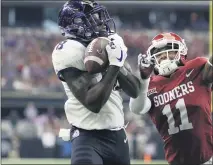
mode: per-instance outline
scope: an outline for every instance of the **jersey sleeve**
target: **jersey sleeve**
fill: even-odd
[[[151,101],[147,96],[148,88],[150,80],[151,79],[147,79],[142,81],[141,82],[141,90],[138,97],[134,99],[132,98],[130,98],[129,106],[130,110],[131,111],[137,114],[145,114],[150,111],[151,105]]]
[[[200,69],[198,68],[202,69],[204,65],[205,65],[208,60],[208,58],[204,57],[199,57],[195,58],[195,59],[190,61],[188,65],[189,68],[194,68],[197,69],[195,68]]]
[[[76,41],[68,40],[68,41],[63,43],[59,43],[55,48],[52,54],[52,61],[56,74],[62,70],[71,67],[73,67],[80,70],[85,71],[85,66],[83,62],[85,47]]]

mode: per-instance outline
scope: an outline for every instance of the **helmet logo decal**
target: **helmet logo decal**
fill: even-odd
[[[176,38],[169,33],[164,33],[162,34],[164,38],[172,40],[176,40],[174,39]]]

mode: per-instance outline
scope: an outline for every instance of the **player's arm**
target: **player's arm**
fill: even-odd
[[[137,114],[144,114],[148,112],[150,110],[151,106],[151,102],[149,98],[147,96],[150,79],[150,76],[153,71],[154,67],[154,61],[153,59],[149,59],[145,56],[147,55],[141,55],[141,53],[138,57],[138,64],[141,78],[140,81],[140,89],[139,96],[135,99],[131,98],[130,101],[129,106],[131,111]]]
[[[150,110],[151,106],[151,102],[149,98],[147,97],[148,87],[150,79],[150,78],[142,80],[141,81],[141,86],[140,91],[138,97],[134,99],[135,98],[130,98],[129,106],[130,110],[131,111],[137,114],[144,114],[148,112]]]
[[[68,68],[61,71],[61,73],[67,84],[74,95],[87,109],[95,113],[98,113],[102,107],[106,102],[108,99],[110,95],[117,78],[118,73],[120,68],[117,66],[109,66],[108,70],[104,76],[101,81],[95,84],[92,83],[92,76],[87,72],[85,72],[79,71],[74,68]]]
[[[129,96],[135,98],[138,96],[139,90],[139,84],[140,84],[137,78],[131,73],[131,69],[130,65],[126,62],[125,61],[123,68],[122,66],[118,75],[118,77],[119,87]],[[126,51],[128,50],[121,36],[119,36],[116,32],[116,34],[109,36],[109,39],[117,42],[118,44],[124,52],[128,52]]]
[[[102,80],[95,84],[92,82],[93,76],[88,73],[81,70],[77,68],[82,65],[82,60],[80,55],[84,51],[79,51],[79,47],[75,48],[76,47],[69,48],[70,45],[64,45],[64,49],[57,51],[53,55],[53,61],[54,67],[59,77],[67,83],[70,89],[76,98],[89,110],[95,113],[98,113],[104,104],[105,104],[109,97],[116,81],[117,77],[121,66],[122,67],[127,56],[126,54],[122,52],[120,47],[115,45],[114,42],[110,42],[106,47],[107,52],[109,61],[109,67],[106,73],[103,77]],[[121,53],[123,54],[121,61],[120,59]],[[70,53],[75,53],[74,55],[70,56]],[[68,51],[64,51],[67,46]]]
[[[204,82],[209,83],[213,83],[213,60],[212,56],[211,56],[206,63],[203,71],[203,77],[202,77]]]
[[[124,65],[122,68],[121,68],[119,73],[117,79],[122,90],[129,96],[133,98],[137,98],[138,95],[140,90],[140,83],[138,78],[132,74],[131,68],[129,64],[126,61]]]

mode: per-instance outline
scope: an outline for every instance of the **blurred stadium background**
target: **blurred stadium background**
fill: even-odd
[[[65,1],[45,1],[39,0],[35,1],[25,0],[21,1],[15,0],[3,0],[1,6],[1,82],[1,150],[2,164],[13,164],[17,163],[22,164],[69,164],[72,146],[69,142],[65,142],[57,137],[57,133],[60,127],[69,128],[63,109],[66,98],[61,84],[55,75],[51,61],[51,54],[54,47],[62,38],[59,30],[57,26],[57,18],[58,10]],[[185,2],[173,1],[120,1],[116,1],[100,1],[100,3],[105,4],[116,23],[118,32],[123,38],[128,48],[128,60],[131,64],[135,72],[137,72],[136,63],[138,54],[145,51],[148,45],[148,42],[153,36],[162,31],[173,31],[179,34],[185,39],[189,49],[188,59],[194,58],[197,56],[209,56],[210,47],[209,36],[209,1],[183,1]],[[128,102],[129,98],[123,94],[125,111],[125,119],[129,124],[126,131],[128,135],[130,148],[130,153],[133,164],[152,163],[160,164],[165,163],[164,158],[163,146],[161,139],[147,116],[140,117],[129,112],[128,107]]]

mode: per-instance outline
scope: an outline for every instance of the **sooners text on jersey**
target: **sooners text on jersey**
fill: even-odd
[[[185,65],[180,68],[168,78],[160,76],[153,76],[150,82],[148,96],[152,102],[152,106],[149,114],[161,136],[164,141],[165,147],[164,145],[166,159],[169,163],[186,164],[201,164],[209,160],[213,154],[212,128],[211,109],[211,88],[202,81],[202,75],[201,73],[207,60],[204,58],[196,58],[196,59],[188,61]]]

